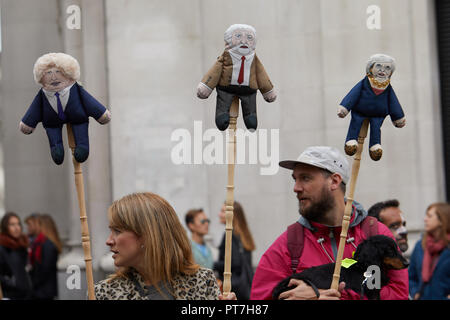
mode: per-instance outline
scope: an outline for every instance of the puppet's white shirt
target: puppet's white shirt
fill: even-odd
[[[60,96],[60,99],[64,112],[70,96],[70,90],[75,83],[63,89],[58,92]],[[55,92],[48,91],[44,89],[42,89],[49,103],[56,113],[58,113],[57,104],[57,97],[55,96]]]
[[[244,66],[244,74],[243,81],[240,85],[238,82],[238,79],[240,71],[242,61],[241,59],[242,55],[235,53],[230,50],[229,52],[232,59],[233,65],[233,69],[232,76],[230,84],[232,85],[236,85],[249,86],[250,72],[250,67],[254,58],[255,52],[252,53],[246,56],[245,55]]]

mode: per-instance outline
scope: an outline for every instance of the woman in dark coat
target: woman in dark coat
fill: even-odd
[[[449,246],[450,240],[450,205],[446,203],[434,203],[428,207],[425,219],[425,233],[421,241],[418,241],[412,254],[409,269],[409,286],[410,294],[414,299],[431,300],[441,300],[450,299],[450,250]]]
[[[28,299],[31,297],[31,283],[28,274],[26,270],[28,241],[26,235],[23,234],[20,219],[15,213],[9,212],[4,215],[1,221],[0,228],[0,280],[4,298],[13,299],[11,300]]]
[[[61,251],[62,246],[56,226],[50,215],[46,214],[42,214],[36,217],[37,222],[35,230],[35,238],[30,246],[31,250],[30,251],[29,257],[31,268],[30,274],[33,288],[33,299],[46,300],[51,300],[56,298],[58,294],[57,275],[57,264],[58,256]]]
[[[254,274],[252,264],[252,251],[255,250],[255,244],[251,233],[248,227],[243,209],[239,202],[234,202],[233,219],[233,226],[231,258],[231,271],[232,275],[231,280],[231,285],[232,289],[235,293],[238,300],[249,300],[252,281]],[[223,281],[224,264],[225,256],[225,233],[219,248],[219,256],[218,260],[214,265],[214,270],[218,272],[220,281]],[[220,221],[224,224],[226,223],[225,214],[225,204],[224,204],[219,215]]]

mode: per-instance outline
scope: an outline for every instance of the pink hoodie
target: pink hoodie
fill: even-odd
[[[260,260],[253,279],[251,294],[251,300],[265,300],[272,299],[272,291],[279,281],[292,274],[290,255],[287,246],[287,230],[271,245]],[[333,230],[333,235],[339,248],[340,227],[331,228],[317,223],[312,222],[311,225],[316,229],[314,232],[310,229],[304,226],[304,246],[298,267],[297,268],[297,273],[311,267],[331,263],[330,259],[317,241],[320,238],[324,238],[323,245],[329,256],[333,258],[330,236],[330,230]],[[381,289],[380,296],[380,300],[395,300],[408,299],[408,269],[400,270],[388,270],[389,283]],[[347,239],[354,238],[354,242],[356,246],[366,238],[359,223],[349,228]],[[341,300],[360,300],[360,295],[352,290],[343,290]],[[390,230],[383,224],[378,221],[378,234],[385,235],[394,238]],[[351,258],[355,248],[351,243],[347,243],[344,250],[343,258]]]

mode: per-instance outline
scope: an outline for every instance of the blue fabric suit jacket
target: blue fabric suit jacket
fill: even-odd
[[[404,113],[401,106],[391,85],[389,84],[382,94],[376,95],[371,88],[369,80],[366,76],[352,88],[350,92],[345,97],[340,104],[350,111],[355,111],[367,117],[385,117],[390,114],[392,121],[398,120],[404,117]]]
[[[370,85],[368,77],[366,76],[352,88],[350,92],[346,95],[340,104],[352,113],[352,117],[347,136],[346,141],[357,139],[363,122],[365,118],[369,118],[370,124],[370,147],[381,142],[381,126],[386,116],[389,114],[393,122],[404,117],[404,113],[401,106],[390,83],[387,88],[379,95],[375,94]]]
[[[51,155],[55,163],[59,165],[64,161],[64,149],[62,135],[62,128],[64,123],[70,123],[72,126],[72,130],[76,146],[74,152],[75,159],[79,162],[83,162],[88,158],[89,152],[89,142],[88,131],[89,115],[97,120],[106,112],[106,108],[77,83],[70,88],[70,95],[64,112],[66,116],[66,120],[62,121],[58,116],[57,112],[52,108],[45,94],[42,89],[37,94],[22,120],[22,122],[30,127],[35,128],[41,121],[49,139]]]
[[[67,117],[67,122],[73,124],[78,124],[88,122],[88,117],[90,116],[96,119],[100,118],[107,109],[93,97],[81,86],[77,83],[75,83],[70,90],[70,96],[64,112]],[[45,95],[42,89],[41,89],[36,96],[22,120],[22,122],[34,129],[40,121],[45,128],[50,127],[60,127],[65,123],[61,120],[60,120],[56,111],[52,108]]]

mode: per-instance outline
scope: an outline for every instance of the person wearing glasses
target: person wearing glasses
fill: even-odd
[[[192,209],[188,211],[185,217],[186,226],[187,226],[191,233],[191,242],[192,250],[195,262],[200,265],[204,267],[209,269],[213,269],[214,263],[214,259],[212,251],[210,247],[206,243],[204,237],[208,234],[209,230],[209,225],[210,221],[207,217],[202,208],[198,209]]]

